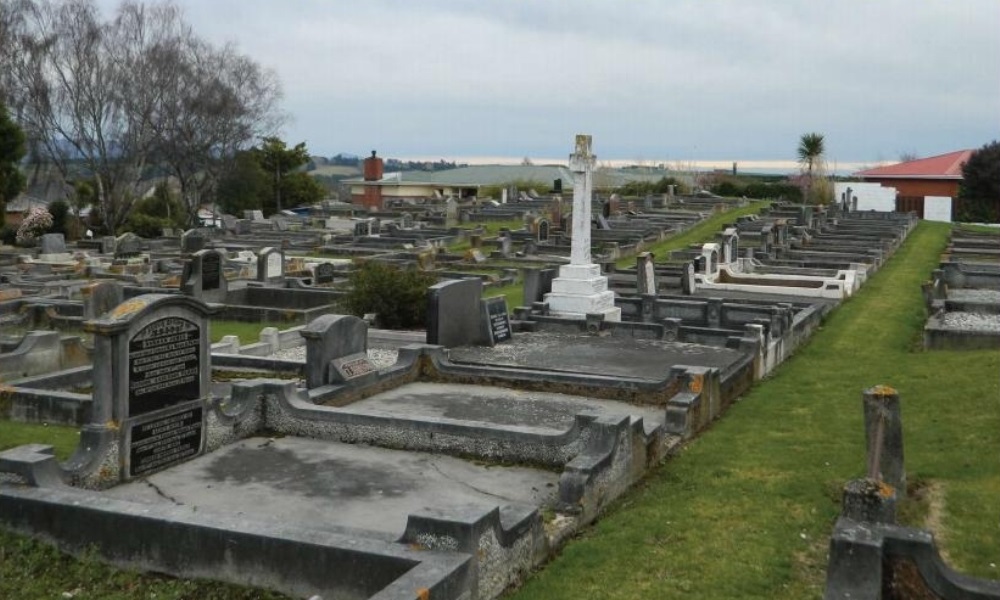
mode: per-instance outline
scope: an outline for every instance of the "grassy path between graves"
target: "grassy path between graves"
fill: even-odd
[[[919,285],[928,276],[947,240],[948,226],[923,222],[891,261],[861,291],[833,314],[809,344],[734,406],[725,417],[618,502],[601,521],[581,534],[512,597],[516,600],[572,598],[817,598],[822,594],[828,538],[837,515],[841,485],[864,472],[861,389],[883,383],[896,387],[902,395],[907,474],[920,500],[906,503],[904,517],[914,524],[931,523],[951,565],[971,574],[999,578],[1000,528],[1000,351],[926,352],[915,349],[925,317]],[[80,599],[270,599],[284,596],[210,582],[178,580],[115,570],[89,559],[72,559],[41,543],[0,531],[0,598],[35,599],[69,597]],[[54,443],[63,459],[76,443],[76,429],[20,425],[0,420],[0,450],[27,442]],[[726,212],[710,231],[681,244],[702,239],[739,212]]]
[[[710,429],[619,501],[604,519],[572,541],[557,558],[512,597],[518,600],[573,598],[785,598],[821,598],[824,583],[828,537],[838,513],[841,485],[864,472],[861,390],[877,384],[890,384],[901,393],[907,473],[918,500],[905,503],[903,518],[913,525],[931,524],[950,564],[967,573],[994,578],[1000,575],[1000,351],[928,352],[916,349],[925,316],[919,285],[935,266],[948,237],[948,225],[921,223],[892,260],[853,298],[842,305],[799,353],[780,367],[774,376],[758,385]]]

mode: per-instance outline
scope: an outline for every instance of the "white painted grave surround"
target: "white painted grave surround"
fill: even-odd
[[[602,314],[607,321],[621,321],[621,309],[614,305],[614,292],[608,290],[608,279],[600,274],[600,266],[591,262],[591,217],[592,173],[597,158],[591,153],[592,138],[588,135],[577,135],[574,153],[569,156],[569,168],[574,174],[574,201],[572,219],[571,264],[560,266],[559,275],[552,281],[552,292],[545,295],[545,300],[551,313],[557,316],[583,319],[588,314]]]
[[[926,196],[924,202],[924,220],[931,221],[952,222],[952,197]]]

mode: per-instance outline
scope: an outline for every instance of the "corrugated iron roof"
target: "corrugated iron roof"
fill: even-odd
[[[968,149],[940,155],[866,170],[859,172],[858,176],[865,178],[911,178],[934,179],[962,179],[962,167],[974,150]]]

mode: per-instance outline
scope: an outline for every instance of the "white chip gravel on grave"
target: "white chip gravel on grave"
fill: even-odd
[[[559,473],[519,466],[498,466],[427,453],[395,450],[294,437],[274,438],[256,437],[237,442],[212,453],[103,492],[110,497],[138,502],[183,505],[202,511],[216,511],[248,518],[280,519],[284,522],[376,531],[398,536],[403,533],[408,515],[429,508],[442,510],[474,508],[486,511],[498,506],[514,506],[526,511],[554,503],[558,493]]]
[[[942,314],[939,318],[941,325],[945,328],[967,331],[1000,332],[1000,315],[963,312],[950,312]]]
[[[370,347],[367,352],[368,356],[377,369],[385,368],[395,364],[398,356],[398,350],[393,348]],[[298,347],[280,350],[270,356],[277,359],[295,361],[306,361],[306,346],[300,346]]]
[[[970,289],[952,289],[948,290],[947,295],[948,299],[953,301],[983,303],[1000,304],[1000,290],[980,289]]]

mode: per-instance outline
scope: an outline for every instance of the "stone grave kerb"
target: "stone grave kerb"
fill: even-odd
[[[132,450],[132,439],[138,429],[163,420],[167,428],[174,427],[167,422],[181,415],[192,422],[186,424],[188,434],[197,436],[189,453],[153,457],[156,462],[165,458],[165,462],[152,463],[143,455],[143,473],[158,470],[182,459],[199,454],[202,450],[205,410],[211,387],[209,318],[215,311],[203,302],[187,296],[172,294],[147,294],[125,301],[101,317],[84,323],[84,330],[94,335],[93,401],[89,427],[118,431],[118,465],[122,480],[139,475],[132,463],[138,457]]]

